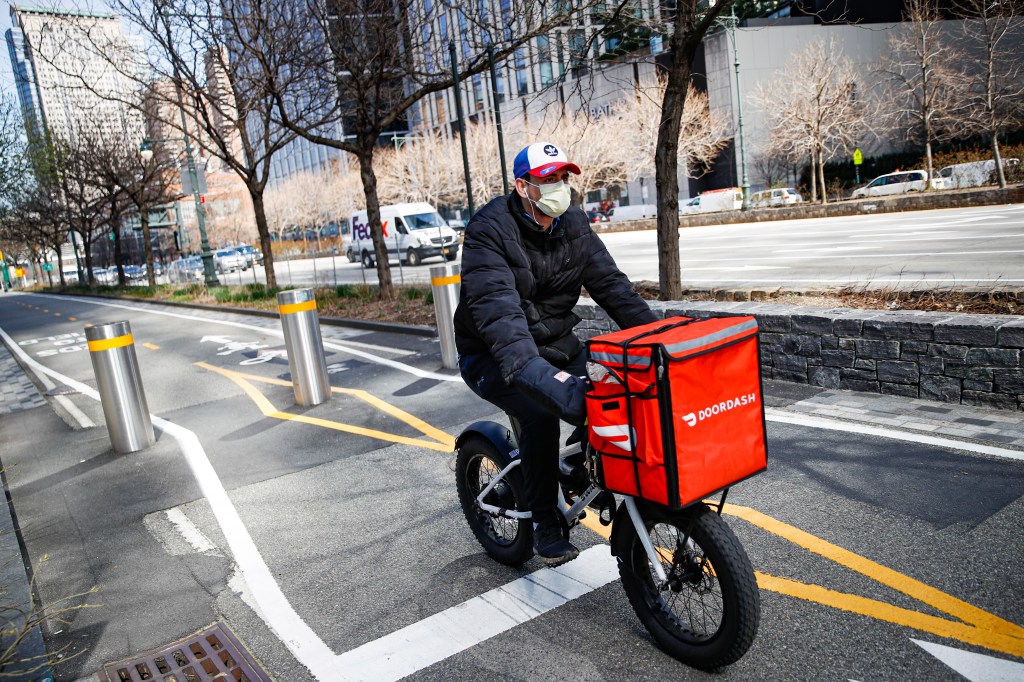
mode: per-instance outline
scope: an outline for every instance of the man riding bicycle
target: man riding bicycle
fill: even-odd
[[[461,375],[473,391],[519,421],[521,467],[525,484],[526,508],[532,513],[535,551],[547,565],[557,565],[575,558],[579,552],[563,535],[564,518],[557,509],[560,419],[578,425],[585,421],[585,353],[572,328],[581,320],[573,311],[583,287],[622,329],[658,319],[613,261],[582,208],[571,206],[570,174],[580,171],[554,143],[535,142],[520,151],[513,164],[515,190],[490,201],[473,216],[467,227],[463,246],[461,295],[454,322]]]

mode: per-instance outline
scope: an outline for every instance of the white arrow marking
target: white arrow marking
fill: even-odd
[[[913,642],[964,677],[972,682],[1020,682],[1024,677],[1024,664],[957,649],[933,643],[912,639]]]
[[[203,336],[200,343],[211,342],[222,344],[227,344],[232,342],[231,337],[221,336]]]

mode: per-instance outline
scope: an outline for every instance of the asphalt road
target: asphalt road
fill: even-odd
[[[1007,205],[802,220],[795,220],[687,228],[680,230],[680,256],[684,288],[822,288],[853,286],[912,289],[920,288],[969,287],[1019,289],[1024,283],[1024,205]],[[288,284],[376,283],[376,270],[366,270],[342,256],[277,262],[278,281]],[[602,237],[621,269],[633,280],[658,281],[657,243],[654,229],[619,233],[604,233]],[[395,283],[428,283],[430,267],[443,264],[438,257],[416,267],[391,265]],[[255,282],[252,270],[222,275],[224,283]],[[265,276],[260,267],[254,275],[261,281]]]
[[[82,394],[67,395],[75,410],[56,404],[0,417],[0,454],[30,556],[40,567],[37,587],[44,601],[99,588],[91,609],[73,612],[65,624],[46,629],[48,643],[78,656],[57,668],[58,680],[77,680],[109,663],[153,649],[223,619],[277,680],[322,679],[477,680],[481,679],[954,680],[959,678],[937,655],[967,657],[989,673],[1000,659],[1024,668],[1024,552],[1019,534],[1024,520],[1024,464],[942,446],[769,422],[769,470],[732,489],[728,519],[752,559],[761,586],[762,618],[758,638],[745,659],[713,676],[683,666],[657,649],[629,607],[602,536],[581,527],[573,537],[584,553],[557,575],[533,559],[518,570],[497,564],[481,552],[462,516],[450,467],[452,438],[473,420],[498,416],[440,364],[437,341],[423,337],[323,328],[334,396],[322,406],[295,407],[277,320],[24,293],[0,295],[0,327],[31,360],[88,388],[96,386],[82,333],[84,325],[129,319],[151,413],[197,436],[200,450],[184,448],[166,431],[147,452],[117,456],[110,451],[99,404]],[[770,405],[783,406],[812,388],[770,386]],[[575,597],[551,609],[551,592],[537,585],[574,585]],[[532,608],[506,614],[503,599],[518,589]],[[494,634],[495,620],[514,616],[519,624]]]

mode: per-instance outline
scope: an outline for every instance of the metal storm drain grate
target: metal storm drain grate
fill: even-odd
[[[270,682],[269,676],[256,665],[252,658],[229,629],[220,622],[194,635],[178,641],[166,647],[149,653],[132,660],[104,665],[102,682],[140,682],[144,681],[163,682]]]

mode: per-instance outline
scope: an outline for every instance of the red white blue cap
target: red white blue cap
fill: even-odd
[[[513,166],[514,178],[520,178],[528,173],[537,177],[544,177],[564,167],[575,174],[580,174],[580,170],[577,165],[569,162],[564,152],[555,144],[547,142],[538,142],[530,145],[521,150],[515,158]]]

